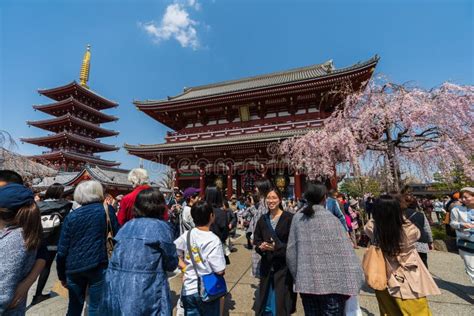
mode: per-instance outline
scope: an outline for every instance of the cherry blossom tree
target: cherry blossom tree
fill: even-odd
[[[399,190],[402,174],[416,172],[431,176],[435,172],[448,173],[456,167],[461,167],[469,178],[474,179],[474,167],[472,159],[474,155],[474,86],[464,86],[451,83],[445,83],[435,88],[428,90],[406,84],[402,85],[391,83],[381,77],[377,77],[369,82],[363,91],[355,91],[349,86],[329,93],[336,95],[342,95],[344,100],[335,110],[320,129],[311,131],[302,137],[285,141],[280,148],[292,167],[304,171],[310,179],[334,176],[335,164],[346,164],[356,176],[361,176],[361,169],[369,170],[378,167],[386,169],[392,189]]]

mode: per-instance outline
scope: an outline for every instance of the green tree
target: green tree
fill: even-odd
[[[381,190],[381,186],[379,182],[375,179],[371,177],[363,176],[358,177],[348,178],[340,185],[340,191],[348,194],[353,197],[362,197],[365,193],[370,193],[375,196],[380,194]]]
[[[435,173],[433,177],[435,182],[434,188],[441,191],[449,191],[453,192],[461,189],[468,186],[474,186],[474,181],[470,180],[465,174],[461,167],[457,166],[451,171],[449,175],[445,176],[439,173]],[[474,162],[474,157],[470,160]]]

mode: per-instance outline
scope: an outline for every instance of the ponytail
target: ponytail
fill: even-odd
[[[308,183],[307,186],[304,196],[308,204],[307,205],[302,211],[305,215],[309,217],[313,216],[313,215],[315,211],[313,207],[315,205],[317,205],[324,201],[326,197],[326,194],[327,190],[325,186],[321,184],[318,184]]]
[[[313,208],[313,205],[315,204],[309,203],[304,207],[304,209],[302,211],[304,215],[309,216],[307,217],[311,217],[314,213],[315,212]]]
[[[28,251],[38,249],[41,243],[42,235],[42,229],[40,211],[37,205],[34,201],[32,201],[25,205],[18,210],[14,219],[14,225],[23,228],[23,235],[25,246]]]

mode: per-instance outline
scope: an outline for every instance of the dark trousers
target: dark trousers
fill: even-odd
[[[246,235],[247,243],[247,247],[248,249],[252,249],[253,247],[251,240],[251,238],[250,238],[252,234],[253,233],[247,232]]]
[[[46,264],[39,277],[35,294],[35,296],[39,296],[42,295],[42,292],[44,288],[49,277],[52,264],[56,255],[57,251],[47,251],[47,255]]]
[[[67,275],[67,286],[69,293],[69,302],[67,316],[81,316],[83,307],[86,296],[86,289],[88,292],[89,299],[88,304],[88,316],[100,316],[99,309],[102,296],[106,268],[105,266],[101,266],[86,271]]]
[[[345,295],[338,294],[316,295],[310,294],[306,294],[300,293],[301,296],[305,314],[307,316],[344,316],[345,304],[346,301],[349,297]]]
[[[424,253],[418,252],[419,255],[425,265],[425,266],[428,270],[428,264],[427,253]]]

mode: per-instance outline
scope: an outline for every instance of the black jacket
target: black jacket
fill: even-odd
[[[425,218],[424,214],[413,209],[408,208],[410,209],[406,209],[405,214],[406,218],[411,222],[419,229],[420,233],[420,237],[418,241],[418,242],[425,243],[429,243],[430,241],[427,233],[426,233],[424,228],[425,224]]]
[[[281,215],[279,220],[275,229],[276,234],[280,242],[276,241],[272,236],[272,232],[265,221],[265,217],[268,213],[261,216],[256,225],[254,233],[254,243],[256,252],[260,254],[262,258],[260,270],[261,275],[269,274],[271,267],[274,270],[278,270],[283,267],[286,267],[286,247],[289,235],[293,214],[288,212],[283,212]],[[263,242],[267,242],[271,243],[272,238],[275,242],[275,248],[273,252],[263,252],[258,248]]]
[[[264,314],[267,297],[270,284],[273,283],[275,293],[277,316],[287,316],[295,312],[296,304],[296,295],[293,291],[293,279],[287,267],[286,260],[286,250],[293,214],[288,212],[283,212],[276,226],[275,231],[278,241],[273,238],[271,229],[265,220],[266,214],[261,216],[256,225],[254,233],[254,241],[255,249],[261,256],[259,294],[255,302],[255,307],[256,315],[262,315]],[[262,252],[259,247],[264,241],[271,242],[272,238],[275,242],[275,248],[273,252],[269,251]]]

